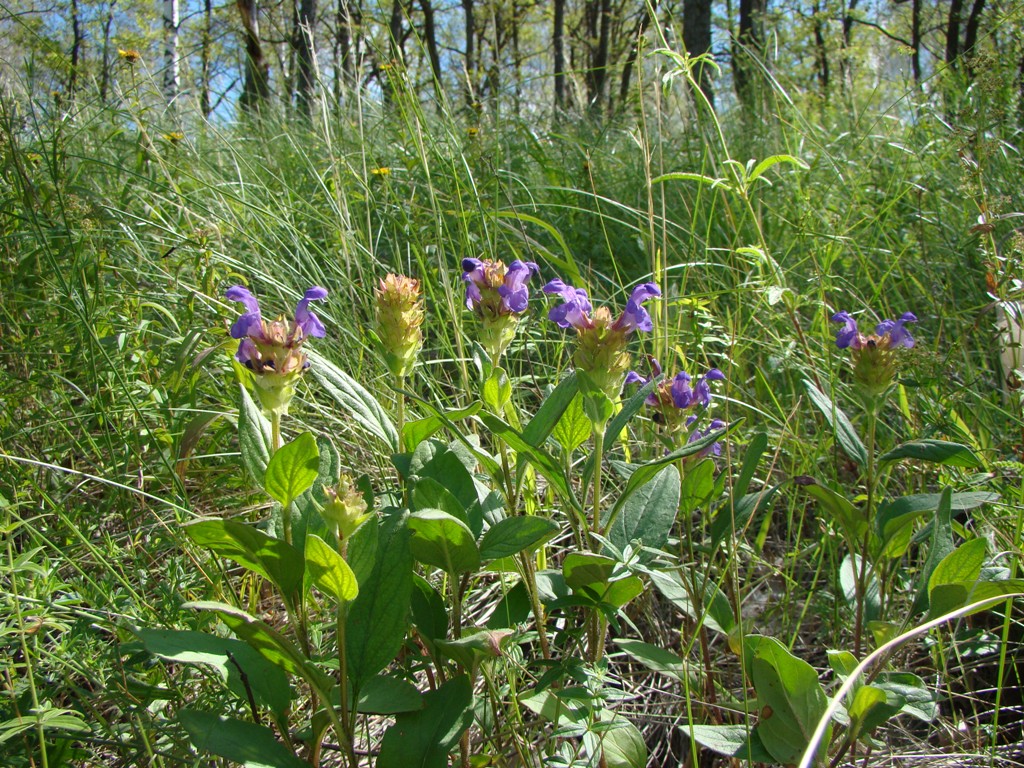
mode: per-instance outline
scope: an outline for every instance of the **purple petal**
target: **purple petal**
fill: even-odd
[[[480,302],[482,299],[482,295],[478,284],[470,279],[464,276],[466,283],[466,305],[468,309],[473,309],[476,303]]]
[[[628,384],[637,383],[642,385],[646,384],[649,380],[644,378],[639,374],[635,371],[629,371],[626,376],[623,384]]]
[[[912,348],[915,342],[909,332],[903,325],[908,322],[916,322],[918,318],[912,313],[906,312],[897,320],[883,320],[876,328],[877,335],[881,336],[888,335],[890,348],[896,348],[901,347],[908,348]]]
[[[716,368],[712,368],[705,374],[704,378],[708,380],[716,381],[725,380],[725,376],[720,370]]]
[[[615,322],[614,327],[627,333],[637,330],[647,332],[653,330],[653,322],[647,310],[642,307],[642,303],[648,299],[660,296],[661,292],[654,283],[646,283],[636,287],[632,293],[622,316]]]
[[[575,288],[556,278],[547,283],[542,290],[546,293],[559,295],[564,303],[551,309],[548,314],[548,318],[563,328],[584,328],[589,326],[589,317],[592,310],[592,306],[585,290]]]
[[[689,408],[695,401],[694,392],[690,385],[691,377],[684,372],[680,372],[674,378],[670,387],[670,393],[674,404],[676,408],[683,409]]]
[[[859,332],[856,321],[846,311],[836,313],[832,317],[830,321],[835,322],[843,323],[843,327],[837,331],[836,340],[837,347],[841,349],[847,348],[852,345],[856,346],[856,341],[859,335]]]
[[[526,284],[537,267],[535,263],[531,265],[515,259],[508,268],[503,285],[498,288],[498,293],[502,298],[505,305],[510,311],[518,313],[525,311],[528,303],[528,291]]]
[[[226,292],[226,298],[232,301],[241,302],[247,311],[240,316],[231,327],[230,334],[232,338],[242,339],[248,336],[261,336],[262,328],[260,309],[257,300],[251,292],[243,286],[237,285],[229,288]]]
[[[302,329],[304,336],[319,337],[324,337],[326,333],[324,326],[317,316],[308,310],[309,301],[318,301],[325,300],[328,294],[327,290],[317,285],[308,289],[296,307],[295,316],[295,323]]]

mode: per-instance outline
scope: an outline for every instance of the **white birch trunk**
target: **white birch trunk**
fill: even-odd
[[[179,5],[178,0],[163,0],[164,47],[164,76],[163,80],[164,92],[168,104],[172,104],[178,95],[180,84],[180,65],[178,49]]]

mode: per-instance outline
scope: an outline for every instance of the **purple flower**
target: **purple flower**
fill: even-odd
[[[538,264],[531,262],[524,262],[517,259],[510,264],[506,273],[504,284],[498,288],[498,293],[502,297],[503,303],[511,312],[520,313],[526,311],[528,300],[528,291],[526,285],[532,275],[540,274]]]
[[[843,311],[837,313],[832,316],[831,321],[843,323],[843,327],[838,330],[836,337],[836,343],[838,348],[843,349],[854,345],[854,349],[858,347],[859,330],[856,321],[847,312]]]
[[[465,258],[462,262],[463,274],[462,278],[466,285],[466,304],[468,309],[476,309],[482,304],[488,304],[487,310],[494,315],[505,314],[518,314],[527,310],[528,300],[527,283],[532,275],[539,274],[539,266],[535,263],[515,260],[506,268],[502,261],[481,260],[474,258]]]
[[[614,323],[613,327],[628,334],[634,330],[648,332],[653,329],[653,323],[648,311],[641,305],[648,299],[661,296],[661,292],[655,283],[645,283],[636,287],[632,292],[625,310],[618,320]]]
[[[585,290],[574,288],[557,278],[552,280],[544,286],[543,292],[549,294],[558,294],[564,303],[554,307],[550,311],[548,317],[559,326],[566,329],[571,327],[580,330],[592,327],[591,316],[593,309]]]
[[[705,408],[709,407],[711,400],[709,381],[720,381],[725,379],[724,375],[718,368],[712,368],[704,376],[699,378],[695,386],[690,386],[691,377],[684,372],[679,373],[673,380],[670,387],[670,391],[673,403],[676,408],[683,409],[690,408],[698,404]]]
[[[248,289],[240,285],[236,285],[229,288],[226,292],[226,298],[232,301],[241,302],[247,311],[240,316],[231,327],[230,334],[232,338],[242,339],[248,336],[262,333],[262,321],[258,301]]]
[[[655,409],[654,419],[671,432],[679,432],[684,426],[691,427],[698,417],[693,411],[703,412],[711,405],[710,382],[724,380],[724,375],[718,368],[712,368],[692,385],[692,376],[682,371],[669,381],[662,381],[646,398],[645,403]],[[626,383],[647,384],[651,379],[644,379],[636,371],[630,371],[625,380]],[[652,357],[650,361],[653,373],[651,378],[655,378],[661,375],[662,369],[657,360]]]
[[[914,346],[914,340],[903,325],[908,322],[917,322],[916,316],[910,312],[906,312],[896,320],[883,320],[876,328],[876,334],[881,337],[888,336],[889,340],[889,347],[894,348],[898,347],[911,348]]]
[[[917,321],[916,315],[908,311],[895,320],[886,319],[878,324],[873,335],[866,336],[859,332],[856,320],[844,311],[832,315],[832,322],[843,323],[842,327],[837,331],[836,340],[837,347],[841,349],[850,348],[857,350],[870,343],[883,346],[886,350],[902,347],[911,349],[914,345],[914,341],[904,324]]]
[[[706,430],[694,430],[688,439],[688,443],[693,443],[708,436],[714,432],[727,426],[725,421],[718,419],[713,419]],[[700,457],[705,457],[709,455],[721,456],[721,445],[719,441],[716,441],[700,451],[697,455]]]
[[[242,303],[246,311],[231,325],[230,337],[241,340],[235,356],[238,361],[254,369],[272,368],[280,370],[289,352],[298,348],[307,336],[324,337],[325,329],[318,317],[309,310],[309,302],[327,299],[327,289],[315,286],[308,289],[296,307],[294,321],[288,322],[282,317],[270,323],[263,320],[258,302],[254,295],[244,286],[236,285],[226,291],[226,298]],[[298,358],[292,354],[293,360],[289,360],[293,367]]]
[[[308,289],[296,307],[295,316],[295,324],[302,329],[304,335],[320,338],[326,336],[326,331],[322,323],[316,315],[309,311],[308,306],[310,301],[321,301],[326,299],[328,294],[327,290],[317,285]]]

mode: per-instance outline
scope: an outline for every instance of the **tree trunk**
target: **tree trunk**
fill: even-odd
[[[858,0],[850,0],[843,15],[841,44],[840,67],[841,81],[840,85],[845,96],[853,93],[853,68],[850,59],[850,50],[852,39],[852,30],[854,22],[853,12],[858,4]]]
[[[104,24],[104,34],[102,56],[102,68],[100,86],[100,99],[101,103],[106,103],[107,93],[109,88],[110,74],[110,53],[111,31],[114,14],[114,8],[116,4],[116,0],[111,0],[108,5],[108,9]]]
[[[437,40],[434,10],[431,0],[419,0],[424,16],[423,36],[430,63],[436,99],[440,102],[442,97],[442,76],[441,65]]]
[[[178,95],[180,84],[180,70],[178,52],[179,7],[178,0],[163,0],[164,60],[163,87],[164,95],[168,104],[173,104]]]
[[[476,71],[477,67],[475,50],[476,32],[474,0],[461,0],[461,4],[464,11],[465,19],[464,27],[465,33],[465,75],[466,79],[465,94],[465,100],[468,107],[474,108],[477,100],[476,91]]]
[[[912,27],[911,34],[912,68],[915,84],[920,84],[922,76],[920,56],[922,39],[921,32],[921,4],[922,0],[913,0],[912,5]]]
[[[70,67],[67,88],[69,99],[73,98],[77,85],[79,70],[81,63],[84,39],[77,0],[71,0],[72,32],[73,38],[70,59]]]
[[[212,111],[210,94],[211,86],[211,60],[213,9],[212,0],[204,0],[204,21],[202,34],[200,55],[201,61],[200,108],[204,118],[208,120]]]
[[[960,44],[960,27],[963,8],[963,0],[951,0],[949,10],[946,37],[946,42],[945,59],[946,63],[955,66],[961,51]]]
[[[646,32],[650,22],[650,6],[645,2],[641,15],[631,33],[632,44],[624,66],[620,82],[619,100],[623,106],[627,102],[633,68],[638,57],[641,45],[641,41]]]
[[[242,23],[246,54],[245,74],[240,105],[243,111],[252,114],[257,114],[262,110],[269,97],[269,66],[264,54],[260,38],[258,17],[259,9],[257,0],[236,0]]]
[[[404,65],[404,37],[403,4],[402,0],[393,0],[389,25],[389,36],[390,64],[384,89],[385,102],[388,103],[392,101],[397,90],[396,84],[401,76],[401,72]]]
[[[605,95],[609,57],[611,13],[611,0],[588,0],[586,11],[588,42],[590,46],[590,59],[586,78],[588,106],[592,115],[599,115],[602,109]]]
[[[974,63],[972,60],[974,56],[974,49],[977,43],[981,15],[984,8],[985,0],[974,0],[965,29],[964,46],[963,51],[967,59],[965,68],[972,81],[974,77]]]
[[[315,43],[314,32],[316,24],[317,6],[316,0],[301,0],[295,41],[297,57],[297,104],[300,114],[306,117],[311,116],[315,81]]]
[[[711,0],[683,0],[683,43],[687,54],[691,56],[698,56],[710,53],[712,42],[712,13]],[[711,65],[699,64],[696,74],[696,79],[702,93],[712,107],[714,107],[714,94],[711,82]]]
[[[554,16],[552,40],[553,44],[554,92],[554,105],[556,112],[562,110],[565,105],[565,55],[564,44],[565,10],[565,0],[554,0]]]
[[[751,116],[757,112],[757,95],[758,89],[755,82],[756,60],[760,58],[763,48],[762,17],[765,7],[766,0],[739,0],[739,31],[733,46],[733,66],[737,95],[747,114]]]
[[[334,86],[333,91],[335,106],[340,105],[343,92],[352,86],[354,81],[353,60],[351,49],[351,29],[352,21],[349,0],[337,0],[336,15],[336,25],[334,45]]]
[[[824,102],[828,102],[830,93],[830,74],[828,56],[824,31],[824,22],[820,4],[816,1],[813,7],[813,19],[815,43],[817,74],[821,96]]]

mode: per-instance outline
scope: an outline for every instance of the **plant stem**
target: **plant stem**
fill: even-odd
[[[854,632],[854,654],[859,657],[861,653],[868,586],[868,567],[876,490],[876,460],[875,451],[877,422],[879,411],[877,398],[871,397],[866,403],[866,411],[868,419],[867,448],[867,465],[865,469],[865,490],[866,494],[865,513],[867,528],[860,546],[860,563],[855,579],[855,588],[856,614]],[[855,569],[859,564],[853,563]]]

